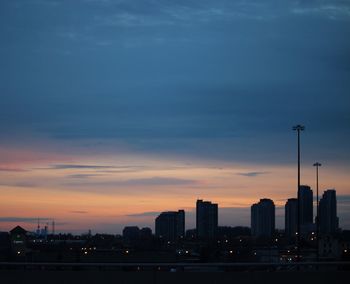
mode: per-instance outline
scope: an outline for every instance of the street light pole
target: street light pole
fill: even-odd
[[[300,218],[301,217],[300,210],[301,210],[300,205],[301,201],[300,203],[300,132],[304,130],[306,128],[305,127],[301,125],[297,125],[293,127],[294,132],[295,131],[297,131],[297,135],[298,157],[298,163],[297,168],[298,166],[297,177],[297,181],[298,185],[297,190],[297,236],[296,240],[297,246],[297,261],[300,261],[300,237],[301,233]]]
[[[319,261],[319,223],[320,225],[319,217],[320,219],[319,212],[319,168],[321,165],[321,163],[317,162],[312,165],[316,167],[316,205],[316,212],[317,216],[316,221],[316,229],[317,247],[317,261]]]

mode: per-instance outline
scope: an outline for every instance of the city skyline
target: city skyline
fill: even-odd
[[[335,0],[313,1],[248,1],[206,0],[200,1],[96,0],[59,1],[55,0],[2,0],[0,4],[0,97],[0,231],[8,231],[18,224],[27,229],[36,228],[37,217],[46,222],[56,219],[56,232],[82,233],[90,229],[94,232],[120,233],[125,225],[153,226],[153,217],[166,210],[176,211],[180,207],[186,210],[190,228],[195,228],[194,201],[200,198],[220,204],[219,225],[250,225],[250,206],[261,198],[271,198],[276,206],[276,228],[284,228],[284,205],[287,199],[296,197],[296,138],[292,126],[300,123],[306,126],[301,136],[301,183],[310,186],[315,191],[315,161],[322,163],[319,173],[319,192],[335,187],[337,192],[340,227],[350,230],[350,155],[349,98],[350,3]]]
[[[296,198],[288,198],[284,206],[284,217],[276,213],[276,209],[282,209],[275,206],[274,201],[267,198],[261,198],[259,202],[255,203],[250,206],[250,224],[240,224],[236,225],[219,223],[219,204],[212,203],[211,201],[205,201],[197,198],[195,210],[187,211],[182,209],[175,211],[146,212],[149,217],[153,218],[153,226],[148,224],[124,224],[122,231],[116,234],[124,235],[127,228],[131,230],[131,234],[135,234],[135,228],[150,228],[156,236],[162,238],[164,233],[169,240],[173,240],[180,236],[184,236],[186,231],[195,229],[200,238],[213,238],[218,227],[249,227],[252,231],[252,235],[257,237],[261,236],[270,237],[278,230],[284,231],[286,238],[290,238],[294,235],[293,231],[297,231]],[[321,208],[320,210],[322,234],[327,226],[333,235],[339,229],[348,229],[339,227],[339,218],[337,214],[337,205],[336,190],[332,189],[328,189],[323,192],[321,200]],[[44,219],[36,218],[37,225],[36,230],[28,230],[39,235],[43,234],[68,233],[73,232],[56,232],[56,223],[55,219],[43,218]],[[306,234],[316,230],[317,214],[311,222],[302,223],[301,232]],[[331,195],[332,203],[325,208],[324,197]],[[284,218],[284,228],[276,226],[276,217],[280,219]],[[17,225],[23,222],[19,219],[13,218],[13,222]],[[190,225],[185,220],[185,216],[189,213]],[[300,185],[305,190],[310,190],[310,187],[306,185]],[[307,212],[301,214],[301,219],[307,217]],[[90,234],[93,232],[89,229],[82,232]],[[295,201],[294,209],[291,208],[291,201]],[[312,209],[315,211],[316,203],[313,201]],[[207,222],[212,219],[209,223],[204,226],[202,221]],[[270,209],[270,202],[274,209]],[[193,218],[195,218],[195,224],[193,225]],[[107,232],[94,232],[97,233],[109,233]],[[199,226],[204,228],[198,230]],[[303,200],[306,197],[300,196]],[[291,226],[296,227],[291,230]],[[267,220],[273,217],[273,220]],[[220,208],[225,210],[226,208]]]

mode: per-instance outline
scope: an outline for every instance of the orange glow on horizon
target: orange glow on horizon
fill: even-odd
[[[154,217],[141,215],[145,212],[159,212],[184,208],[194,210],[196,199],[205,199],[218,203],[220,208],[243,208],[247,209],[261,198],[272,198],[277,206],[284,206],[286,199],[296,196],[295,166],[281,166],[265,165],[263,171],[257,172],[261,165],[224,164],[219,166],[212,163],[198,161],[189,165],[179,160],[168,160],[128,155],[120,156],[118,160],[102,157],[97,158],[93,161],[78,157],[72,157],[67,160],[62,157],[58,160],[50,158],[12,164],[14,168],[0,171],[1,182],[0,187],[1,198],[0,203],[0,217],[53,218],[58,224],[57,229],[63,231],[77,230],[86,231],[90,226],[103,231],[103,224],[121,224],[151,222]],[[348,194],[346,171],[337,169],[324,169],[320,181],[321,195],[324,188],[337,188],[337,195]],[[302,182],[313,187],[314,182],[314,168],[304,168],[302,174]],[[7,222],[3,219],[0,225],[0,230],[9,230],[18,223],[35,229],[36,223]],[[74,165],[87,165],[92,167],[74,167]],[[64,165],[60,167],[53,167],[59,163]]]

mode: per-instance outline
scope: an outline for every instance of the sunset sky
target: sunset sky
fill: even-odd
[[[320,162],[320,195],[325,189],[336,188],[341,228],[350,228],[350,0],[265,0],[158,0],[0,0],[0,231],[8,231],[18,224],[29,230],[35,230],[38,217],[43,225],[55,219],[56,231],[77,233],[92,232],[120,233],[125,225],[154,226],[154,219],[161,211],[186,209],[186,230],[195,226],[195,203],[198,198],[219,203],[219,225],[250,226],[250,206],[261,198],[271,198],[276,203],[276,227],[284,229],[284,205],[287,198],[296,197],[297,184],[296,175],[296,133],[291,130],[294,124],[304,124],[306,129],[301,135],[302,161],[301,183],[315,188],[315,161]]]

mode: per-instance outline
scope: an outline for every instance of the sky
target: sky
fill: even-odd
[[[19,224],[28,230],[34,230],[39,217],[42,225],[55,219],[56,231],[77,233],[92,232],[120,233],[125,225],[154,226],[154,218],[162,211],[186,209],[186,229],[195,227],[195,203],[198,198],[219,203],[219,225],[250,226],[250,206],[261,198],[271,198],[275,201],[277,228],[284,228],[284,205],[287,199],[296,196],[296,133],[291,130],[294,124],[306,125],[301,135],[301,182],[315,188],[315,161],[320,162],[320,195],[325,189],[336,188],[340,226],[350,230],[350,0],[236,0],[66,0],[1,0],[0,8],[0,230],[7,231]]]

